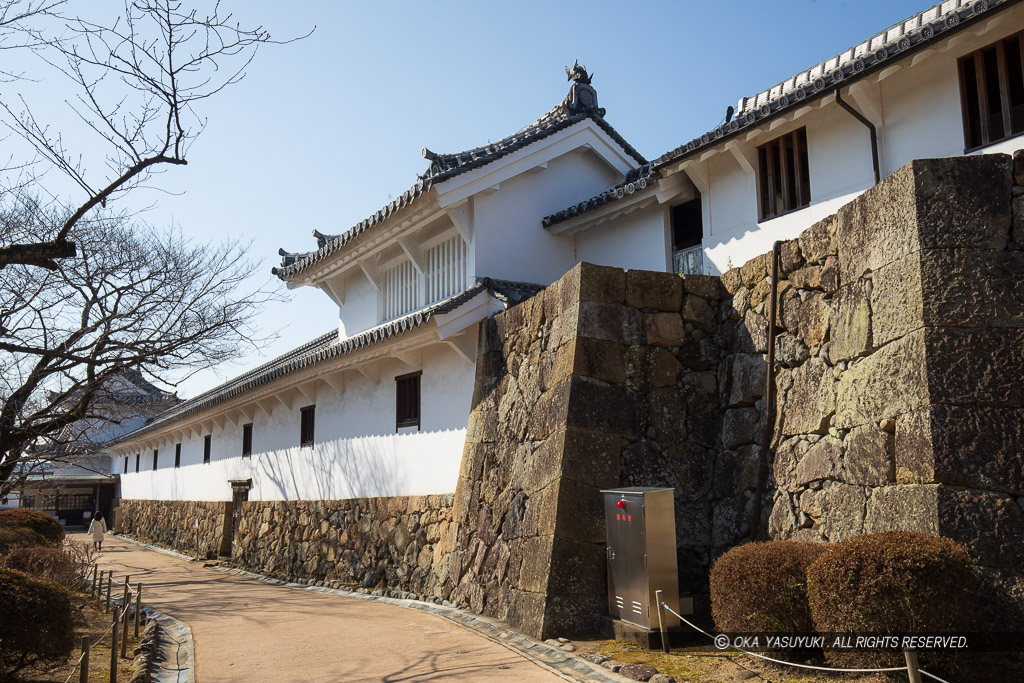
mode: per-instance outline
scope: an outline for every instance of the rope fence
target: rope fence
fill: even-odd
[[[126,575],[123,581],[114,581],[113,570],[103,572],[93,565],[90,581],[88,572],[83,583],[90,596],[103,603],[105,612],[111,612],[112,593],[115,585],[123,587],[120,605],[114,604],[110,626],[100,635],[90,642],[89,636],[81,636],[81,654],[64,683],[70,683],[76,672],[80,673],[80,683],[87,683],[89,677],[90,659],[90,650],[111,634],[110,683],[117,683],[117,673],[118,655],[122,658],[127,658],[128,629],[134,603],[134,637],[138,637],[140,624],[142,584],[138,582],[133,590],[130,584],[130,575]],[[103,573],[106,573],[106,594],[104,599]]]
[[[907,666],[886,668],[840,668],[822,667],[785,661],[742,649],[729,643],[728,648],[750,656],[786,666],[829,672],[854,673],[906,672],[912,683],[921,681],[921,674],[941,683],[950,683],[945,680],[918,667],[916,652],[905,652]],[[715,636],[703,630],[669,607],[667,603],[661,602],[661,607],[675,616],[690,627],[716,642],[716,647],[719,646]],[[664,642],[667,634],[663,631],[662,637]]]

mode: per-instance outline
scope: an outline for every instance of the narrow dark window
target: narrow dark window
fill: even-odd
[[[174,468],[180,468],[181,454],[181,449],[182,443],[177,443],[175,447],[175,455]]]
[[[315,404],[301,408],[300,413],[300,446],[312,446],[314,442],[315,426]]]
[[[801,128],[758,147],[759,221],[767,220],[808,206],[810,202],[809,168],[806,129]]]
[[[672,251],[673,255],[673,271],[679,274],[704,274],[702,243],[703,230],[701,198],[698,197],[690,201],[671,208]]]
[[[420,430],[420,389],[422,372],[416,372],[396,377],[396,429],[415,427]]]
[[[128,473],[129,461],[129,456],[125,456],[124,460],[124,464],[123,473],[126,474]]]
[[[212,436],[207,434],[204,438],[204,442],[203,463],[208,465],[211,461],[211,446]]]
[[[1024,133],[1024,70],[1022,66],[1021,33],[990,45],[960,59],[958,64],[960,83],[965,145],[965,151],[971,151]]]
[[[153,454],[153,466],[152,468],[154,471],[158,469],[158,449],[154,449]]]
[[[137,454],[135,460],[135,471],[137,474],[140,470],[140,454]]]
[[[242,444],[242,457],[251,457],[252,447],[253,423],[248,423],[243,425]]]

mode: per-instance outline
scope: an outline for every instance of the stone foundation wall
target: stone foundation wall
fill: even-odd
[[[120,500],[121,532],[139,539],[179,550],[187,554],[208,558],[231,554],[231,519],[232,505],[230,501],[220,502],[132,500]]]
[[[441,595],[433,566],[442,553],[438,543],[448,528],[453,495],[445,495],[320,501],[244,502],[233,557],[234,564],[245,569],[285,579],[298,578],[356,585],[371,589],[396,589],[420,594]]]
[[[1024,286],[1024,158],[1018,152],[1016,176],[1009,156],[993,155],[912,162],[784,247],[779,285],[778,414],[775,433],[774,490],[769,527],[771,537],[835,542],[856,534],[889,529],[913,529],[939,534],[965,543],[983,572],[983,590],[1012,595],[1024,606],[1024,543]],[[722,276],[733,297],[735,311],[758,352],[767,351],[768,254]],[[726,423],[734,409],[726,405]]]

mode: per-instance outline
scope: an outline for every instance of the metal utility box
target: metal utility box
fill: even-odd
[[[648,629],[659,627],[656,591],[660,590],[662,600],[681,615],[689,612],[680,612],[676,549],[675,515],[672,489],[641,487],[629,487],[603,491],[606,522],[606,552],[608,571],[609,611],[611,616]],[[678,618],[665,611],[662,616],[666,629],[681,625]]]

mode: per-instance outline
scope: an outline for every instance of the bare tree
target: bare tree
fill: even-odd
[[[61,202],[63,220],[40,233],[35,240],[18,242],[6,234],[0,235],[0,269],[13,262],[56,269],[56,260],[74,255],[76,246],[68,239],[74,227],[93,212],[148,181],[158,168],[186,164],[188,149],[205,124],[195,107],[242,78],[258,47],[274,41],[263,27],[243,28],[228,14],[222,14],[218,2],[205,14],[172,0],[134,0],[126,4],[122,15],[106,26],[97,20],[68,14],[69,5],[55,0],[0,0],[0,46],[29,49],[65,80],[74,95],[66,100],[80,120],[104,141],[109,151],[104,172],[95,174],[84,168],[77,150],[42,120],[23,98],[0,97],[0,114],[7,129],[29,143],[37,157],[9,165],[20,172],[15,182],[7,182],[7,189],[32,187],[41,166],[60,171],[78,186],[84,199]],[[0,186],[0,202],[6,189]]]
[[[254,338],[247,322],[269,294],[246,283],[254,271],[236,242],[213,246],[191,244],[173,230],[153,230],[113,204],[135,188],[149,184],[161,169],[186,165],[189,148],[206,123],[199,112],[203,102],[239,80],[260,46],[274,41],[263,27],[244,28],[215,4],[203,13],[174,0],[128,0],[121,15],[107,19],[108,4],[54,0],[0,0],[0,51],[18,50],[37,58],[38,72],[0,71],[0,120],[9,141],[22,140],[27,158],[11,158],[0,170],[0,495],[11,490],[27,466],[57,454],[79,453],[89,425],[112,420],[103,395],[112,380],[130,371],[167,383],[238,356]],[[88,133],[98,137],[107,151],[104,165],[82,163],[82,143],[44,121],[41,108],[18,91],[40,83],[60,92]],[[54,172],[69,180],[70,193],[55,191]]]
[[[70,234],[81,247],[81,255],[56,262],[52,271],[15,263],[0,271],[0,495],[18,485],[18,474],[47,459],[74,455],[82,451],[82,437],[100,421],[116,421],[103,400],[113,380],[133,371],[166,383],[237,356],[241,344],[252,343],[253,331],[246,323],[268,295],[240,291],[252,270],[238,244],[194,245],[174,232],[140,228],[124,217],[106,216],[77,223]],[[20,222],[39,216],[36,208],[26,205],[22,217],[3,214],[4,222]]]

